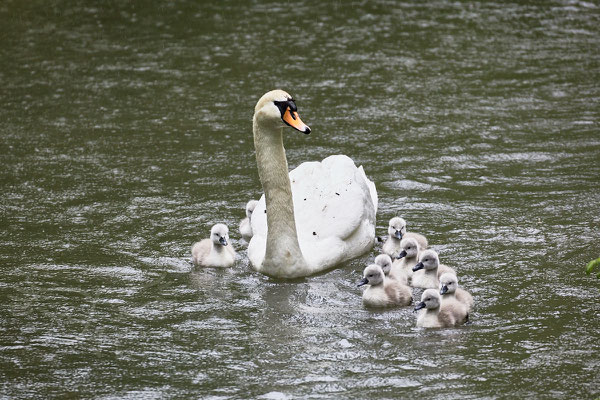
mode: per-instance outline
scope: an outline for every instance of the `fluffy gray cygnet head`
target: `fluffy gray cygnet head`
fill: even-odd
[[[441,302],[440,296],[435,289],[426,289],[423,293],[421,297],[421,302],[416,305],[415,311],[421,310],[419,309],[425,308],[429,310],[434,310],[440,307],[440,300]]]
[[[211,234],[210,238],[213,243],[219,245],[227,246],[229,240],[228,231],[228,227],[224,224],[219,223],[214,225],[211,229]]]
[[[398,259],[405,258],[403,257],[412,258],[417,257],[419,251],[419,247],[417,241],[413,238],[406,238],[401,241],[400,246],[402,249],[398,255]]]
[[[401,240],[406,232],[406,222],[403,218],[399,217],[395,217],[391,219],[390,219],[389,223],[388,232],[389,235]]]
[[[428,271],[435,270],[439,267],[439,258],[437,253],[433,250],[425,250],[419,258],[419,262],[413,267],[413,271],[417,271],[421,269],[424,269]]]
[[[392,260],[390,256],[386,254],[380,254],[375,258],[374,263],[380,266],[386,276],[388,275],[391,269],[392,265]]]
[[[245,209],[246,213],[246,215],[250,220],[253,211],[258,203],[258,201],[256,200],[250,200],[246,205]]]
[[[380,265],[375,264],[371,264],[365,268],[363,274],[363,278],[358,284],[359,287],[365,285],[375,286],[383,283],[385,278],[384,273]]]
[[[458,286],[458,280],[456,275],[452,273],[445,273],[440,276],[440,295],[455,293]]]

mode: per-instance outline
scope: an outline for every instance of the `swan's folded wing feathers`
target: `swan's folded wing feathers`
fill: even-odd
[[[372,201],[377,199],[373,183],[367,179],[362,169],[357,167],[349,157],[342,155],[329,156],[321,162],[305,162],[290,172],[290,178],[294,207],[294,213],[299,245],[308,264],[316,266],[323,265],[333,266],[341,260],[354,258],[371,248],[374,239],[376,211]],[[267,233],[267,220],[264,194],[256,205],[251,221],[253,236],[248,249],[248,255],[254,265],[260,265],[264,257]]]
[[[318,236],[322,238],[332,236],[337,237],[343,240],[353,235],[365,219],[374,221],[374,215],[364,215],[370,211],[374,213],[373,207],[364,207],[368,203],[372,203],[365,175],[360,173],[350,158],[342,155],[328,157],[321,162],[304,163],[290,173],[292,188],[296,223],[299,236]]]
[[[376,214],[378,207],[378,197],[375,185],[371,180],[369,180],[365,173],[362,165],[358,167],[358,171],[367,185],[369,189],[371,197],[375,212]]]
[[[262,265],[265,255],[266,248],[267,228],[266,208],[265,195],[263,194],[259,200],[253,212],[251,220],[250,219],[253,235],[248,245],[248,249],[247,251],[248,257],[254,266]]]

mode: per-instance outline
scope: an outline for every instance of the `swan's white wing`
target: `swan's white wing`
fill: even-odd
[[[366,183],[370,192],[375,212],[376,214],[378,207],[378,197],[374,182],[368,179],[368,178],[365,173],[362,165],[358,167],[359,172]]]
[[[307,262],[316,272],[333,266],[338,263],[361,255],[372,247],[374,239],[377,196],[374,184],[366,176],[362,167],[358,168],[348,156],[336,155],[327,158],[320,162],[305,162],[290,172],[296,225],[300,247]],[[263,195],[254,211],[251,219],[254,236],[248,248],[248,255],[253,265],[260,265],[264,257],[267,228],[265,209],[265,200]]]
[[[345,240],[351,236],[360,224],[363,219],[370,217],[369,213],[374,207],[364,172],[355,166],[352,160],[348,156],[338,155],[329,157],[320,162],[308,162],[302,164],[290,173],[296,223],[299,238],[311,239],[315,236],[323,238],[335,237]]]

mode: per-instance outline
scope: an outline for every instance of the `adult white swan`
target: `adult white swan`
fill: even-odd
[[[285,125],[307,134],[312,130],[300,120],[294,99],[283,90],[274,90],[263,95],[256,105],[253,120],[253,131],[259,177],[265,194],[261,198],[254,211],[251,222],[253,235],[248,247],[248,256],[254,269],[269,276],[280,278],[296,278],[314,274],[361,255],[370,250],[374,244],[377,197],[375,186],[366,176],[362,167],[357,167],[349,157],[342,155],[329,156],[321,162],[305,162],[289,173],[282,135]]]

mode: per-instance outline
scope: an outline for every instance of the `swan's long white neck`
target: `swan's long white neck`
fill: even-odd
[[[265,257],[262,266],[262,271],[268,275],[291,278],[301,275],[299,271],[306,268],[306,262],[300,249],[295,222],[293,201],[287,161],[283,144],[282,128],[264,123],[255,115],[253,121],[254,142],[259,176],[265,195],[267,215],[267,236]]]

